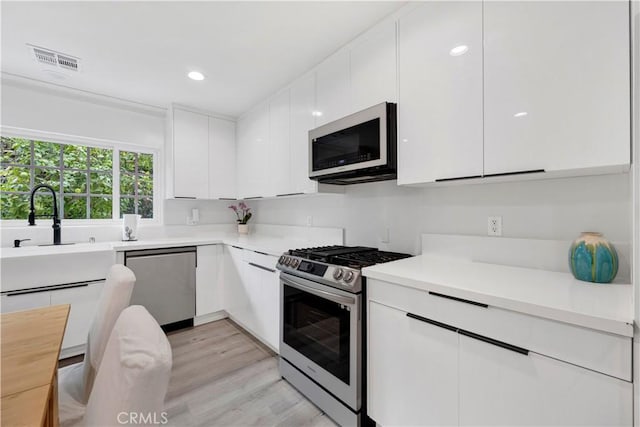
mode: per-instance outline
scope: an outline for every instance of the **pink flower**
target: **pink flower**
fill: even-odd
[[[247,209],[247,205],[242,201],[238,203],[240,204],[238,205],[240,209],[245,210]]]
[[[238,208],[234,205],[230,205],[228,208],[232,209],[235,212],[237,212]]]

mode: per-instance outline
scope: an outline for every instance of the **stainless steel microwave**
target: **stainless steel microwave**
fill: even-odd
[[[309,178],[323,183],[343,185],[357,183],[397,179],[396,160],[397,135],[396,122],[396,104],[384,102],[309,131]]]

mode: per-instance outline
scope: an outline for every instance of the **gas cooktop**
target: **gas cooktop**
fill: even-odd
[[[380,251],[376,248],[364,247],[330,246],[319,247],[290,250],[279,258],[277,268],[285,273],[317,282],[354,293],[361,292],[363,282],[360,270],[365,267],[376,264],[392,261],[412,256],[408,254]]]
[[[372,265],[396,260],[411,257],[412,255],[400,253],[381,251],[375,248],[367,247],[359,247],[339,246],[328,246],[289,250],[286,255],[288,255],[300,258],[359,269]]]

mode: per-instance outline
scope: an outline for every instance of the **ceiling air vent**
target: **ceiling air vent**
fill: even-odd
[[[58,65],[63,68],[68,69],[74,71],[78,71],[78,60],[74,58],[58,54],[57,57],[58,61]]]
[[[53,69],[77,72],[79,71],[79,58],[66,54],[61,53],[53,50],[27,44],[28,47],[32,53],[35,60],[40,63],[46,65],[49,70]]]

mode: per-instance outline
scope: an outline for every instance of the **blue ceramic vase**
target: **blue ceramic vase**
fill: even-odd
[[[576,279],[589,282],[604,283],[610,283],[615,277],[618,270],[618,256],[613,245],[604,238],[601,233],[589,232],[583,232],[579,238],[575,240],[571,246],[569,253],[569,262],[571,271]]]

